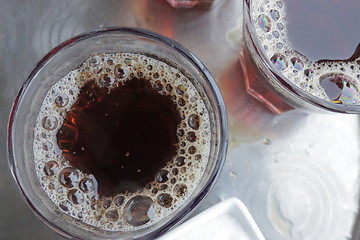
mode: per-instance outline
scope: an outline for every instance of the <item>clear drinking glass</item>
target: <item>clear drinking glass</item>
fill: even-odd
[[[226,155],[228,139],[226,110],[219,90],[214,80],[204,65],[188,50],[175,41],[163,36],[146,30],[131,28],[106,28],[79,35],[61,44],[52,50],[39,62],[23,85],[14,103],[8,123],[8,155],[12,173],[27,203],[34,213],[48,226],[65,237],[85,239],[149,239],[160,235],[181,222],[192,212],[199,203],[209,192],[215,183],[220,173]],[[202,179],[193,194],[174,212],[149,227],[127,232],[108,231],[87,225],[60,211],[59,206],[54,204],[42,188],[38,179],[35,168],[33,147],[35,122],[41,105],[47,92],[58,80],[77,67],[92,54],[97,53],[119,53],[117,52],[138,53],[148,55],[173,66],[188,76],[204,100],[210,114],[211,134],[210,155]]]
[[[267,56],[264,45],[261,44],[257,30],[263,27],[262,38],[267,38],[272,44],[276,43],[281,47],[287,43],[281,42],[277,43],[281,38],[281,34],[279,29],[286,29],[285,25],[279,22],[280,15],[278,11],[273,9],[280,8],[284,9],[286,5],[286,1],[273,1],[257,0],[243,0],[243,33],[244,38],[243,49],[240,56],[240,61],[243,69],[247,92],[265,105],[274,113],[282,113],[296,108],[319,112],[360,113],[360,105],[344,103],[340,104],[335,101],[324,100],[310,93],[312,86],[306,83],[306,78],[313,74],[303,67],[302,62],[299,63],[296,58],[299,54],[295,53],[293,57],[289,59],[282,58],[282,55],[272,57]],[[283,73],[290,70],[299,75],[296,81],[300,82],[300,84],[295,84]],[[255,3],[263,3],[262,13],[255,13]],[[358,62],[354,61],[355,65],[355,71],[359,74]],[[275,8],[268,8],[267,4],[273,4]],[[305,91],[301,84],[304,84],[308,90]],[[341,77],[336,70],[334,74]],[[258,4],[256,8],[260,8]],[[297,29],[301,32],[303,30]]]

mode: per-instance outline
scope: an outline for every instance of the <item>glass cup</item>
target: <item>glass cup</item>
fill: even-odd
[[[10,115],[8,127],[8,156],[12,173],[28,205],[37,216],[48,226],[65,237],[85,239],[148,239],[157,237],[175,226],[185,219],[208,193],[214,185],[220,173],[226,155],[228,138],[226,110],[219,90],[213,78],[203,64],[188,50],[175,41],[161,35],[145,30],[133,28],[105,28],[82,34],[68,40],[53,49],[39,62],[23,85],[15,101]],[[37,174],[41,169],[35,169],[33,144],[35,138],[34,129],[41,104],[50,88],[65,75],[80,65],[93,53],[139,53],[153,57],[177,69],[190,79],[202,98],[209,113],[211,134],[209,157],[198,185],[180,206],[173,212],[154,223],[142,228],[136,228],[132,231],[119,231],[105,230],[88,224],[76,219],[69,213],[63,211],[51,200],[42,187]],[[58,173],[63,166],[59,163]],[[50,160],[45,158],[44,161]]]
[[[303,109],[307,111],[324,112],[355,113],[360,113],[360,105],[356,104],[336,101],[326,100],[322,97],[318,97],[325,92],[314,94],[314,86],[307,82],[313,73],[312,70],[307,69],[304,63],[308,62],[310,66],[314,67],[308,60],[304,61],[298,60],[304,56],[295,51],[286,58],[280,54],[271,56],[267,56],[267,51],[270,47],[261,43],[260,38],[265,39],[269,45],[277,46],[280,48],[287,44],[282,37],[286,28],[286,24],[280,23],[279,11],[285,9],[286,1],[244,0],[243,3],[243,32],[244,40],[243,47],[240,57],[240,62],[242,66],[244,75],[247,92],[265,105],[274,113],[281,113],[295,109]],[[337,83],[339,79],[343,79],[343,73],[339,74],[337,70],[333,70],[334,75],[329,82]],[[354,65],[351,70],[353,75],[359,74],[358,64],[354,60]],[[350,83],[354,89],[346,89],[350,91],[357,88],[357,84],[354,79],[343,83],[343,85]],[[263,7],[254,7],[255,3],[263,4]],[[291,81],[289,76],[292,76],[295,80]],[[274,4],[270,8],[266,4]],[[324,78],[328,77],[324,73]],[[349,94],[353,93],[344,93],[344,95]]]

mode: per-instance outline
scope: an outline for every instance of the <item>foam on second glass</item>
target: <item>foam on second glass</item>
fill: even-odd
[[[349,46],[356,52],[351,56],[337,61],[339,54],[328,60],[328,56],[312,55],[306,56],[304,48],[300,48],[298,43],[295,45],[289,34],[293,37],[299,36],[304,33],[303,29],[307,27],[306,23],[313,21],[320,21],[320,24],[326,24],[326,11],[310,14],[303,9],[287,9],[288,1],[276,0],[255,0],[251,2],[251,17],[259,40],[267,56],[279,72],[299,88],[319,98],[339,104],[360,105],[360,64],[359,52],[356,46]],[[322,1],[321,5],[326,3],[328,8],[332,7],[335,12],[338,4],[346,4],[342,2],[330,3]],[[290,24],[289,19],[299,21],[300,17],[309,18],[302,24]],[[310,7],[319,1],[308,1],[299,3],[299,5],[307,4],[305,8]],[[349,5],[357,9],[360,5],[357,1],[348,1]],[[314,42],[303,43],[301,47],[315,48],[310,44],[319,44]],[[317,46],[323,50],[331,48],[332,42],[325,46]],[[287,14],[298,14],[297,19],[292,16],[287,16]],[[296,29],[289,29],[295,26],[301,26]],[[338,34],[334,28],[332,34]],[[355,25],[354,21],[347,24]],[[298,31],[296,36],[292,32]],[[307,38],[314,39],[313,35]],[[297,4],[291,4],[292,8]],[[317,34],[325,34],[323,31]],[[358,34],[354,28],[355,34]]]
[[[50,88],[42,104],[37,119],[34,133],[35,139],[33,144],[35,164],[38,178],[42,187],[49,197],[61,211],[81,222],[104,230],[117,231],[130,231],[147,227],[159,221],[179,209],[195,190],[201,179],[207,164],[210,150],[211,130],[209,114],[203,98],[190,80],[177,69],[161,61],[139,54],[118,53],[114,54],[95,54],[89,57],[79,68],[72,71]],[[57,143],[56,135],[63,124],[68,112],[76,101],[83,86],[93,80],[100,88],[112,89],[133,79],[134,77],[146,80],[161,94],[170,96],[176,105],[181,117],[177,130],[178,146],[176,155],[156,175],[153,180],[142,189],[135,192],[122,192],[111,196],[99,195],[97,180],[93,174],[84,172],[69,163],[64,156]]]

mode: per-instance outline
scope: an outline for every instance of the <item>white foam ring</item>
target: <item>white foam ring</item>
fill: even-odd
[[[36,122],[33,145],[35,166],[40,184],[50,199],[58,206],[59,210],[84,223],[104,230],[115,231],[130,231],[145,228],[159,221],[177,210],[191,196],[202,177],[210,153],[211,130],[209,114],[202,98],[191,81],[178,70],[161,61],[139,54],[117,53],[115,54],[96,54],[91,56],[77,69],[72,71],[51,87],[43,101]],[[165,95],[177,96],[175,102],[181,97],[186,101],[184,106],[177,106],[182,118],[177,130],[181,128],[185,131],[184,136],[179,136],[179,150],[174,159],[179,156],[184,156],[188,161],[186,165],[179,167],[172,162],[162,169],[167,169],[171,175],[170,179],[165,183],[168,187],[161,191],[160,186],[164,183],[156,183],[155,179],[151,184],[152,188],[133,193],[119,194],[113,197],[99,198],[96,190],[87,193],[81,191],[78,182],[85,177],[95,180],[93,175],[89,175],[77,169],[76,170],[79,176],[74,187],[69,188],[62,186],[59,182],[59,172],[70,165],[63,156],[56,142],[56,133],[62,125],[67,112],[76,101],[81,88],[86,81],[96,79],[98,84],[102,87],[98,81],[101,75],[106,73],[112,76],[114,80],[109,88],[114,88],[118,85],[131,80],[132,76],[138,76],[139,72],[143,74],[142,79],[149,79],[150,83],[160,80],[164,87],[159,93]],[[142,226],[133,226],[126,222],[124,206],[129,199],[138,195],[146,195],[152,198],[154,202],[155,217]],[[173,198],[172,206],[168,208],[161,206],[157,201],[157,196],[162,193],[169,193]],[[75,204],[68,198],[67,193],[72,189],[78,189],[84,198],[83,203]],[[200,118],[200,126],[198,130],[192,129],[187,122],[190,114],[197,114]],[[174,193],[174,189],[177,184],[184,184],[188,187],[185,196],[178,196]],[[127,71],[127,75],[121,79],[115,77],[114,68],[119,64]],[[57,107],[55,100],[60,94],[68,96],[69,100],[66,106]],[[59,167],[52,168],[54,175],[44,172],[44,165],[50,161],[55,161]],[[114,221],[106,217],[106,213],[112,210],[118,211],[119,219]],[[186,141],[186,135],[188,131],[196,132],[197,137],[195,142]],[[125,200],[121,206],[115,206],[114,199],[119,196],[123,196]],[[184,86],[185,93],[180,96],[175,89],[179,85]],[[44,129],[43,124],[43,119],[49,116],[56,117],[57,121],[52,117]],[[196,154],[190,154],[188,150],[189,146],[196,146]],[[170,92],[164,89],[168,82],[174,89]],[[104,208],[104,200],[111,200],[110,205]],[[179,168],[176,176],[172,173],[172,168]],[[201,154],[201,159],[194,159],[197,154]],[[180,146],[180,142],[187,142],[184,147]],[[171,178],[176,178],[176,183],[170,182]],[[157,193],[152,193],[153,188],[157,188]],[[44,143],[53,143],[47,144],[44,148]],[[94,205],[98,206],[94,211]],[[160,74],[157,78],[155,73]]]
[[[323,76],[343,74],[348,77],[358,89],[360,81],[358,58],[353,61],[338,61],[318,62],[314,63],[305,56],[293,49],[287,35],[286,1],[280,0],[256,0],[251,2],[251,17],[256,29],[256,32],[266,54],[270,60],[276,54],[283,56],[286,60],[280,63],[279,67],[282,74],[295,85],[304,91],[309,93],[319,98],[330,101],[322,86],[320,86],[320,81]],[[296,58],[301,60],[301,65],[294,66],[291,59]],[[352,100],[351,104],[360,104],[359,99]],[[306,74],[307,70],[311,70],[312,74]]]

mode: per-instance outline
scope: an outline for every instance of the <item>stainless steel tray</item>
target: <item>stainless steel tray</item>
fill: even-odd
[[[359,117],[355,115],[327,114],[329,115],[307,114],[295,111],[282,115],[274,115],[245,93],[243,80],[238,58],[241,47],[241,29],[238,22],[242,15],[242,0],[216,0],[212,6],[176,10],[170,7],[165,0],[132,0],[96,1],[92,0],[60,1],[31,0],[27,1],[10,1],[2,0],[0,4],[0,135],[0,239],[62,239],[46,227],[33,215],[25,204],[8,170],[6,151],[6,124],[11,105],[20,87],[35,64],[52,48],[61,42],[79,33],[106,26],[129,26],[145,28],[161,33],[177,40],[199,57],[218,81],[228,109],[230,130],[230,146],[227,160],[220,178],[215,188],[203,202],[195,214],[204,210],[216,203],[231,197],[242,199],[267,239],[359,239],[358,222],[360,164]]]

